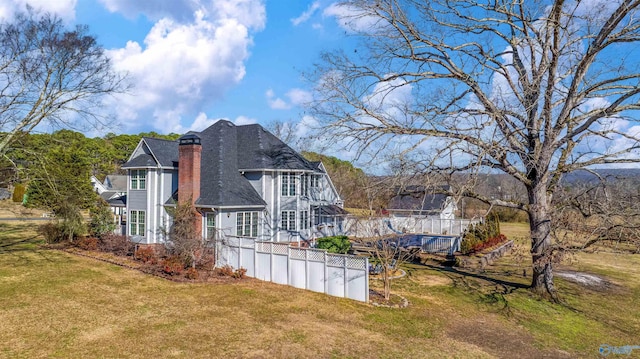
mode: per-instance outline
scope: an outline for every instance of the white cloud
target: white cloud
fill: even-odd
[[[245,62],[249,56],[249,48],[253,43],[249,29],[263,27],[264,20],[249,21],[249,14],[239,14],[244,6],[249,7],[249,1],[216,1],[210,3],[208,8],[202,8],[194,12],[191,22],[186,22],[169,17],[164,17],[157,21],[147,35],[143,44],[131,41],[124,48],[111,50],[107,52],[117,70],[127,72],[134,86],[131,94],[119,96],[117,109],[120,120],[129,121],[153,121],[153,125],[157,130],[178,132],[182,127],[179,120],[184,116],[197,113],[206,105],[221,99],[227,90],[237,85],[245,75]],[[114,0],[104,0],[116,9],[125,12],[145,7],[139,4],[126,7],[129,2]],[[216,11],[214,19],[206,14]],[[262,6],[260,1],[250,2]],[[157,11],[161,12],[164,7],[160,6]]]
[[[25,10],[27,5],[28,4],[38,11],[49,12],[57,15],[62,19],[69,22],[75,19],[75,7],[77,3],[77,0],[54,0],[56,1],[48,0],[0,0],[0,19],[4,20],[13,18],[17,12],[21,12]]]
[[[288,108],[292,107],[283,100],[282,99],[277,97],[272,89],[270,89],[266,91],[265,95],[270,108],[273,109],[281,110],[290,109]]]
[[[199,132],[204,130],[222,119],[230,121],[237,125],[255,124],[258,120],[244,116],[238,116],[235,120],[231,120],[227,118],[217,118],[213,119],[208,117],[204,112],[200,112],[189,126],[185,128],[178,123],[176,123],[174,128],[169,132],[181,133],[185,133],[189,131],[194,131]]]
[[[364,32],[372,33],[383,28],[385,24],[381,18],[373,15],[368,14],[366,10],[349,4],[333,3],[323,10],[323,16],[328,17],[335,17],[337,24],[346,31],[351,33]],[[367,4],[361,6],[367,7]]]
[[[294,88],[290,90],[284,95],[288,98],[288,102],[279,97],[277,97],[272,89],[267,90],[265,94],[269,105],[271,109],[275,109],[282,110],[290,109],[295,106],[304,105],[312,100],[312,94],[308,91],[297,88]]]
[[[320,8],[320,4],[317,0],[310,5],[306,11],[305,11],[299,16],[295,18],[291,19],[291,21],[294,26],[298,26],[300,24],[305,22],[310,19],[313,14]]]
[[[119,0],[99,0],[110,12],[118,12],[129,18],[134,18],[141,14],[153,21],[157,21],[164,18],[169,18],[181,22],[189,22],[193,19],[193,14],[198,11],[202,12],[206,18],[213,22],[226,19],[234,19],[239,23],[248,28],[256,30],[262,30],[266,22],[266,11],[262,0],[165,0],[143,1]]]

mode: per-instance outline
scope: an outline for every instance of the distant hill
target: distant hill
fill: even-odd
[[[640,168],[612,168],[608,169],[594,169],[593,172],[582,170],[574,171],[563,176],[563,183],[567,184],[582,183],[590,183],[599,181],[598,175],[599,176],[609,181],[628,180],[640,182]]]

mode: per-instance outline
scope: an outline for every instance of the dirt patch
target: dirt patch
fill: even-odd
[[[609,289],[612,287],[612,283],[606,279],[592,274],[582,272],[570,271],[556,271],[554,274],[558,277],[562,278],[567,280],[581,285],[588,288],[600,291],[604,291]]]
[[[513,327],[508,327],[494,319],[484,317],[473,319],[460,319],[450,323],[446,334],[453,339],[475,345],[490,354],[502,358],[573,358],[574,356],[567,352],[559,350],[540,350],[533,345],[535,341],[532,335],[521,330],[514,330]]]

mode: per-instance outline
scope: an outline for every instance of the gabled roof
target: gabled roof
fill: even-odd
[[[426,188],[423,186],[407,186],[389,201],[387,209],[390,210],[408,210],[432,212],[441,210],[445,207],[448,195],[439,193],[433,193],[436,191],[432,188]]]
[[[176,167],[178,159],[178,142],[170,140],[144,137],[136,149],[136,152],[140,152],[138,155],[132,158],[121,167],[124,168],[149,167],[154,167],[159,164],[163,167]],[[149,153],[144,149],[145,145]]]
[[[124,192],[127,188],[127,175],[107,175],[104,180],[104,184],[107,190]]]

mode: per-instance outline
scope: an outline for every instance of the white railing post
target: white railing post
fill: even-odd
[[[344,298],[349,298],[348,295],[348,273],[347,262],[346,257],[342,256],[341,256],[343,268],[344,278],[344,289],[343,287],[344,294]]]

